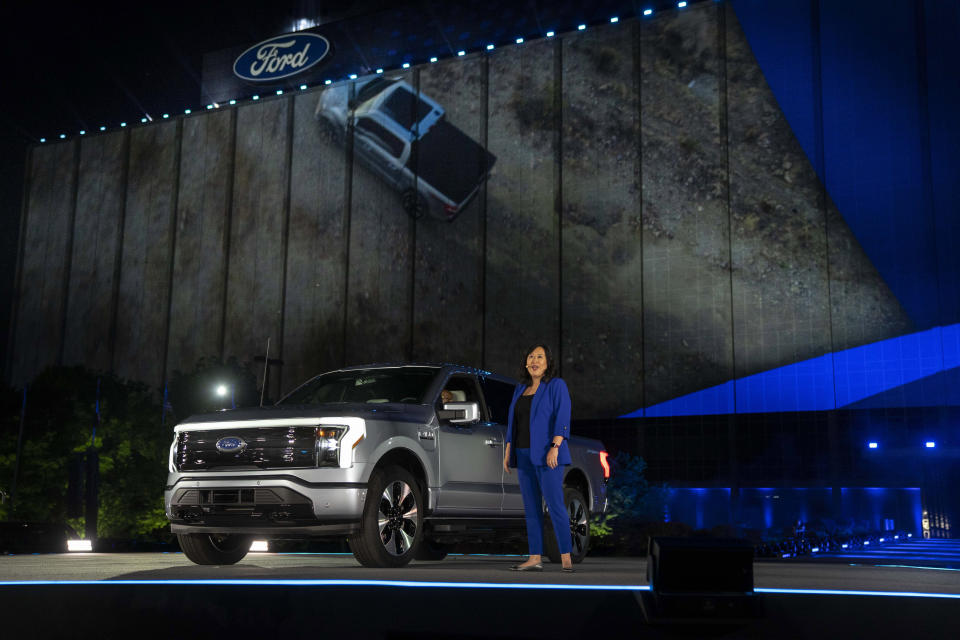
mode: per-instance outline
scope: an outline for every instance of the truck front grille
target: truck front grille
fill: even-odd
[[[226,468],[238,469],[299,468],[316,466],[316,427],[308,426],[271,427],[183,431],[179,433],[174,461],[179,471]],[[217,447],[218,442],[229,444],[233,447]]]

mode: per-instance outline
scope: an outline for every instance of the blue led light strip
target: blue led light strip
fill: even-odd
[[[261,580],[249,579],[221,580],[209,579],[205,580],[127,580],[67,581],[0,581],[0,586],[55,586],[132,585],[261,586],[391,587],[474,589],[564,590],[581,591],[650,591],[649,585],[579,585],[557,584],[507,584],[472,582],[463,583],[451,582],[429,582],[390,580]],[[813,589],[756,588],[755,593],[802,595],[876,596],[885,597],[921,597],[960,600],[960,594],[884,591]]]

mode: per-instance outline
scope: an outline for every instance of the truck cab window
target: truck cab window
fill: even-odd
[[[368,137],[373,138],[386,150],[396,158],[400,157],[404,148],[404,144],[400,139],[374,120],[365,117],[358,120],[356,126],[358,132]]]

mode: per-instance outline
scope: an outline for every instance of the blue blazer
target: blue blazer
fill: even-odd
[[[552,378],[548,382],[540,384],[531,402],[530,429],[530,457],[534,465],[546,466],[546,456],[555,435],[562,435],[564,440],[558,450],[558,464],[568,466],[571,462],[567,441],[570,435],[571,402],[567,386],[561,378]],[[506,442],[511,443],[509,466],[516,467],[516,448],[513,443],[513,425],[516,402],[526,388],[526,384],[520,383],[515,389],[509,409]]]

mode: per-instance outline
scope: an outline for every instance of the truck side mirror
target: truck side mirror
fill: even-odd
[[[443,409],[437,412],[438,419],[443,420],[447,420],[452,424],[465,425],[475,423],[479,421],[479,405],[475,402],[451,402],[443,405]]]

